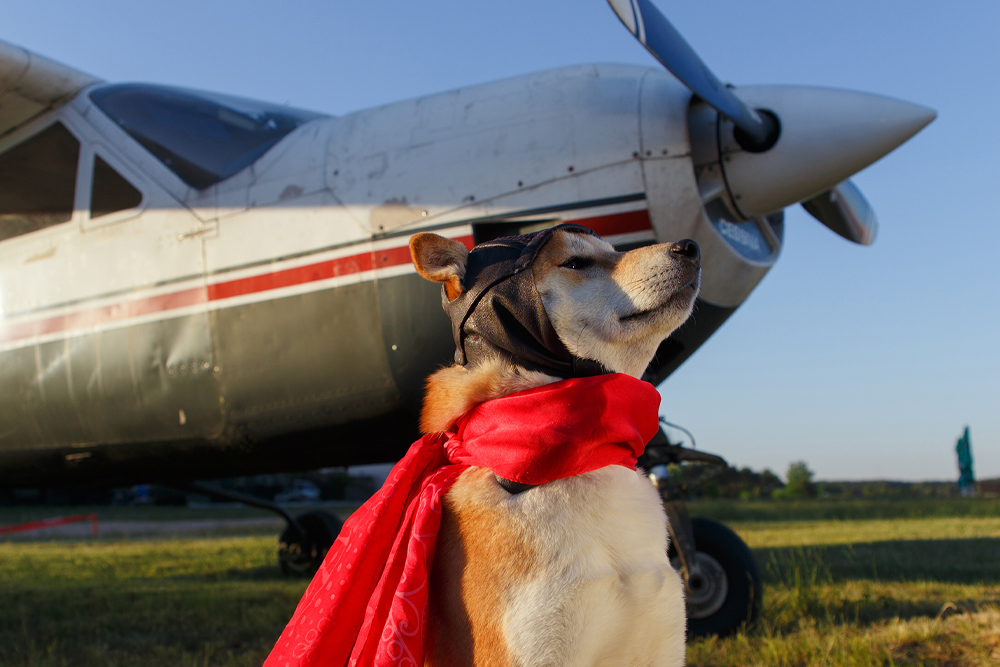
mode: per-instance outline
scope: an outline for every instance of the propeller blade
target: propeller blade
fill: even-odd
[[[719,81],[675,28],[649,0],[608,0],[609,4],[625,26],[661,64],[698,96],[732,121],[750,139],[746,150],[766,151],[777,139],[778,127],[774,118],[758,113],[747,105],[728,88]]]
[[[836,233],[853,242],[863,245],[871,245],[874,241],[877,233],[878,225],[874,210],[856,185],[852,181],[848,180],[809,200],[802,202],[803,207],[815,218]]]

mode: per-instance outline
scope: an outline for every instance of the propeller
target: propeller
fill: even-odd
[[[844,238],[866,246],[874,241],[878,225],[873,209],[849,177],[898,147],[937,117],[932,109],[886,97],[858,92],[799,86],[749,86],[740,88],[739,97],[731,86],[723,85],[650,0],[606,0],[624,25],[669,72],[720,114],[707,121],[703,115],[688,122],[711,123],[712,127],[688,128],[691,137],[711,138],[712,146],[698,144],[699,154],[711,153],[724,177],[729,208],[744,221],[762,217],[801,201],[811,215]]]
[[[874,210],[861,192],[852,181],[848,180],[809,200],[802,202],[803,207],[815,218],[833,231],[848,240],[863,245],[871,245],[874,241],[877,233],[878,225]]]
[[[675,28],[649,0],[607,0],[624,25],[655,58],[695,94],[732,121],[744,133],[736,137],[748,145],[743,148],[760,153],[774,145],[780,132],[777,120],[773,115],[753,109],[747,105],[728,87],[720,82]]]

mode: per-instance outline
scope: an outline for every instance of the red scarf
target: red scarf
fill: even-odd
[[[528,484],[540,484],[613,465],[635,468],[637,458],[658,428],[659,394],[652,385],[622,374],[609,374],[561,381],[480,404],[457,421],[457,433],[428,434],[413,444],[381,489],[349,518],[265,663],[265,667],[422,666],[429,590],[428,582],[441,515],[441,499],[460,474],[470,466],[486,467],[505,479]]]

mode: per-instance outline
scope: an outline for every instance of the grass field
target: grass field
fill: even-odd
[[[688,648],[689,665],[1000,665],[1000,500],[890,500],[733,503],[694,503],[692,513],[726,521],[754,548],[766,586],[762,620],[755,629],[730,638],[693,641]],[[0,665],[259,665],[305,589],[306,581],[284,579],[277,570],[275,535],[250,535],[234,537],[24,542],[0,542]],[[12,523],[14,508],[0,509],[0,523]],[[155,520],[156,508],[144,508],[142,519]],[[136,519],[125,507],[113,519]],[[174,513],[162,513],[163,520],[179,518]]]

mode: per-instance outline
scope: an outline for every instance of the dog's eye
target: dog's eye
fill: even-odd
[[[584,270],[593,264],[593,260],[589,258],[577,257],[572,257],[561,264],[560,267],[575,270]]]

